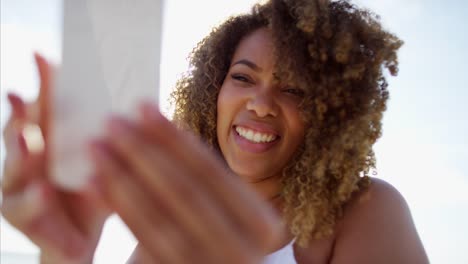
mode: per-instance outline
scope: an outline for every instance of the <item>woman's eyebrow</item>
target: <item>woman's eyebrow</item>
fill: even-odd
[[[254,63],[246,59],[242,59],[232,64],[231,67],[238,64],[242,64],[247,66],[257,72],[261,72],[263,69]]]

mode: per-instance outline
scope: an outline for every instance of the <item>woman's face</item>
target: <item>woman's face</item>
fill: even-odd
[[[232,59],[230,67],[220,91],[217,103],[217,135],[221,151],[230,168],[245,181],[250,183],[262,181],[268,178],[281,176],[282,170],[292,157],[299,145],[303,142],[305,127],[298,106],[303,96],[303,91],[280,83],[274,78],[274,63],[272,39],[271,34],[266,28],[261,28],[246,36],[239,44]]]

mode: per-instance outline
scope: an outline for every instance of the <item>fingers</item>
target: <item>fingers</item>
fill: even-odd
[[[232,214],[226,214],[226,209],[216,201],[216,197],[209,196],[211,191],[198,183],[199,176],[193,171],[206,173],[211,172],[214,178],[219,173],[227,173],[220,166],[216,172],[204,163],[191,165],[201,166],[206,170],[200,169],[194,170],[170,151],[164,148],[160,149],[141,138],[145,137],[131,124],[123,120],[114,120],[109,127],[109,140],[107,148],[112,152],[113,169],[107,168],[107,173],[100,172],[107,175],[110,183],[104,184],[117,198],[123,194],[145,192],[152,194],[145,198],[153,201],[147,207],[142,207],[143,202],[137,202],[140,212],[121,211],[121,217],[129,222],[136,217],[142,217],[141,210],[145,208],[150,211],[154,210],[152,204],[164,204],[170,216],[166,213],[162,217],[171,218],[171,222],[180,221],[178,228],[185,230],[184,235],[197,243],[200,248],[199,252],[210,252],[211,260],[207,260],[203,263],[249,263],[260,254],[258,242],[253,242],[245,227],[234,225],[232,220],[239,216]],[[112,187],[112,179],[117,182],[116,175],[120,175],[117,171],[127,169],[126,175],[118,178],[131,180],[125,184],[121,184],[121,190],[116,186]],[[104,162],[95,158],[96,166],[102,169]],[[126,202],[119,200],[114,200],[115,209]],[[145,224],[132,223],[128,225],[132,229]],[[138,185],[134,191],[130,191],[131,182]],[[262,218],[255,214],[250,220],[251,222]],[[237,206],[250,207],[251,201]],[[141,231],[141,236],[150,236],[148,232]],[[234,192],[234,196],[238,197],[239,193]],[[219,247],[219,243],[223,243],[223,247]],[[190,144],[182,147],[192,147]],[[144,200],[143,197],[135,200]],[[243,210],[238,209],[241,215]],[[268,224],[263,221],[262,225]],[[142,228],[144,230],[152,227]]]
[[[12,114],[3,132],[7,154],[4,167],[2,184],[3,200],[1,206],[2,214],[6,220],[27,236],[45,252],[58,257],[63,260],[77,259],[77,257],[82,255],[90,243],[76,223],[77,219],[69,217],[70,204],[65,204],[62,196],[48,183],[46,170],[47,166],[46,152],[40,147],[36,153],[32,143],[39,143],[42,135],[47,135],[48,121],[50,110],[50,98],[51,68],[43,57],[35,55],[41,82],[39,97],[35,102],[26,104],[20,97],[14,94],[9,94],[8,98],[12,109]],[[60,263],[71,263],[68,261]]]
[[[28,156],[28,152],[24,138],[20,130],[8,124],[9,127],[5,129],[4,134],[5,143],[7,155],[5,160],[2,181],[2,191],[4,195],[17,191],[23,188],[29,177],[26,171],[36,167],[37,161],[38,160]]]
[[[255,194],[233,176],[226,173],[220,163],[199,141],[184,135],[173,126],[168,120],[164,118],[156,108],[150,104],[144,104],[141,110],[142,114],[141,122],[147,134],[164,153],[171,153],[180,164],[184,164],[194,174],[199,176],[198,179],[203,186],[208,189],[206,193],[213,194],[212,199],[222,202],[222,208],[227,208],[227,211],[233,213],[228,217],[238,220],[238,225],[244,229],[256,239],[259,245],[265,245],[265,250],[281,238],[280,223],[273,210],[269,210]],[[199,166],[203,164],[206,166]]]
[[[40,177],[43,158],[32,155],[23,159],[12,159],[20,162],[13,164],[8,161],[5,164],[5,169],[4,180],[2,184],[3,200],[1,207],[1,211],[6,220],[28,237],[45,252],[58,256],[62,259],[76,259],[82,256],[85,251],[89,251],[85,245],[89,245],[84,236],[90,233],[82,232],[75,224],[76,218],[71,218],[67,213],[69,208],[64,208],[60,199],[57,193],[49,183],[47,183],[45,177]]]
[[[48,125],[50,113],[50,97],[51,69],[47,62],[42,56],[35,54],[35,57],[39,72],[41,83],[39,97],[35,103],[25,104],[23,100],[18,96],[12,93],[7,96],[11,106],[12,114],[3,132],[7,155],[3,173],[2,190],[6,193],[17,190],[25,183],[25,177],[32,173],[20,173],[20,170],[25,170],[25,158],[32,154],[36,154],[43,158],[41,166],[35,169],[42,170],[46,170],[47,155],[47,151],[43,152],[47,146],[44,141],[43,136],[47,137],[48,133]],[[37,172],[33,174],[38,176],[42,174]],[[39,123],[39,127],[34,125]]]
[[[25,228],[29,220],[35,218],[39,213],[41,209],[39,205],[40,204],[37,184],[32,184],[26,188],[22,190],[5,196],[2,205],[2,213],[6,219],[13,220],[12,222],[16,227],[21,228]]]
[[[18,144],[16,141],[16,136],[22,129],[26,120],[26,107],[24,103],[20,97],[12,93],[8,95],[8,99],[11,107],[12,112],[10,117],[4,128],[3,133],[7,150],[7,152],[9,148],[14,148]]]
[[[29,146],[24,133],[24,129],[28,127],[27,119],[26,106],[18,96],[11,94],[9,96],[10,103],[12,107],[12,114],[3,132],[4,136],[6,151],[7,154],[4,165],[2,184],[2,190],[4,195],[17,191],[23,188],[27,181],[34,177],[42,175],[45,167],[44,157],[42,151],[31,152],[31,143]]]
[[[63,209],[58,203],[58,199],[54,190],[45,182],[45,178],[41,176],[43,165],[43,158],[38,155],[23,154],[23,157],[15,157],[11,148],[5,162],[2,186],[3,198],[1,206],[1,211],[6,220],[27,236],[44,251],[51,252],[66,258],[75,258],[81,254],[83,250],[84,240],[81,233],[75,228]],[[67,242],[65,239],[72,238]]]
[[[63,210],[55,210],[56,201],[53,196],[53,192],[43,182],[37,181],[29,184],[23,190],[5,196],[1,207],[2,215],[14,226],[20,230],[42,249],[49,252],[53,252],[66,258],[75,258],[84,252],[85,245],[83,236],[75,229],[65,215]]]
[[[157,199],[163,202],[174,215],[174,219],[179,219],[181,224],[188,232],[187,236],[192,236],[203,247],[217,257],[219,262],[229,256],[233,260],[238,259],[237,263],[245,263],[244,257],[252,255],[244,253],[252,246],[249,240],[239,235],[238,231],[224,212],[226,211],[209,197],[204,189],[196,180],[197,176],[192,174],[185,166],[180,166],[179,161],[171,157],[171,153],[162,152],[157,149],[146,146],[145,142],[140,140],[138,133],[122,120],[114,120],[110,129],[111,144],[118,154],[128,162],[129,167],[133,168],[134,178],[138,178],[148,189],[150,193],[157,194]],[[216,241],[223,241],[225,247],[220,247]],[[207,231],[206,225],[211,228]],[[224,240],[227,236],[230,240]]]
[[[190,259],[184,257],[184,251],[186,254],[190,250],[183,241],[184,238],[181,232],[175,228],[174,224],[168,221],[169,212],[164,205],[153,199],[133,180],[126,170],[116,158],[108,151],[108,147],[101,144],[93,144],[91,151],[92,156],[96,164],[96,173],[100,176],[102,181],[101,185],[104,196],[107,201],[115,210],[137,238],[158,263],[190,263]]]
[[[25,168],[29,165],[34,166],[34,162],[31,160],[26,161],[26,162],[14,157],[15,154],[9,154],[5,160],[2,180],[1,184],[2,192],[4,197],[12,193],[22,190],[25,186],[30,177],[26,172]]]

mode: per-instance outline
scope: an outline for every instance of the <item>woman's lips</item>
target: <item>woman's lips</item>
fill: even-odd
[[[273,141],[269,142],[261,142],[259,143],[251,141],[246,138],[242,136],[236,131],[236,127],[234,125],[231,130],[231,134],[232,134],[237,145],[244,151],[254,153],[260,153],[268,151],[270,149],[276,145],[279,141],[280,137],[278,135]]]

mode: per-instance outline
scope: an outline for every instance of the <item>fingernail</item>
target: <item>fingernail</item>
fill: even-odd
[[[24,141],[27,150],[31,153],[36,154],[41,153],[43,152],[45,148],[45,144],[41,129],[38,125],[32,124],[28,124],[24,126],[22,133],[22,138]]]

